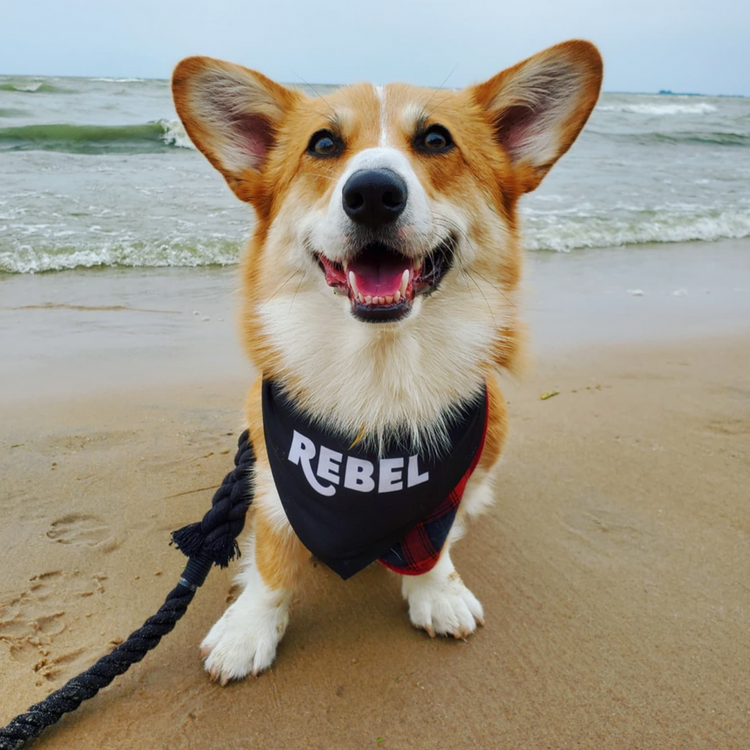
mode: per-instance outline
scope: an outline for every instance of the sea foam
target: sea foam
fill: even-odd
[[[97,77],[92,78],[88,78],[87,80],[96,82],[117,83],[135,83],[148,82],[149,79],[137,78],[119,78]]]
[[[236,264],[244,241],[218,237],[172,238],[132,241],[114,239],[98,243],[78,241],[72,245],[64,232],[50,237],[46,224],[29,228],[23,241],[8,243],[7,225],[0,224],[0,273],[31,273],[103,266],[138,267],[190,267]],[[661,214],[650,219],[634,220],[546,214],[542,216],[525,212],[523,236],[526,249],[533,251],[551,251],[567,253],[578,249],[647,244],[750,237],[750,209],[742,212],[714,211],[703,215]]]
[[[657,212],[654,216],[623,219],[604,217],[584,217],[548,216],[543,220],[536,219],[534,215],[527,212],[525,216],[524,243],[527,250],[565,252],[587,248],[601,248],[639,244],[684,242],[701,240],[710,241],[750,237],[750,209],[730,211],[709,210],[705,214]]]
[[[196,149],[185,131],[181,121],[177,119],[171,120],[162,119],[159,123],[163,129],[162,139],[166,144],[180,148]]]
[[[201,240],[196,239],[194,243],[163,241],[119,243],[113,242],[95,247],[35,245],[27,244],[6,251],[0,242],[0,273],[34,273],[106,266],[111,267],[193,267],[217,265],[231,265],[237,263],[242,242]]]
[[[56,94],[67,93],[66,89],[41,81],[27,81],[23,82],[4,82],[0,83],[0,91],[24,93],[54,93]]]
[[[621,112],[659,116],[668,115],[691,114],[709,114],[717,111],[717,107],[709,103],[698,103],[680,104],[672,103],[658,104],[646,103],[624,104],[602,104],[597,107],[597,110],[603,112]]]

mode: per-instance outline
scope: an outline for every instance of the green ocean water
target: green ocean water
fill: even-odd
[[[82,154],[121,154],[160,153],[171,146],[167,138],[170,123],[164,121],[133,125],[116,126],[98,125],[44,124],[0,128],[0,151],[35,151],[40,150]]]
[[[0,272],[25,273],[95,266],[192,266],[235,263],[254,222],[251,210],[233,197],[222,179],[194,149],[175,115],[167,81],[137,79],[0,77]],[[582,136],[536,192],[525,198],[522,207],[528,250],[567,252],[590,248],[750,236],[750,99],[668,95],[604,94]],[[314,93],[325,93],[335,87],[316,84]]]

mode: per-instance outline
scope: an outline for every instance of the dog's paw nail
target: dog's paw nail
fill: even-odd
[[[205,660],[210,654],[211,652],[211,648],[207,646],[202,646],[200,649],[200,657]]]

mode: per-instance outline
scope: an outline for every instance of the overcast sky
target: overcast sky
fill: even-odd
[[[206,54],[252,66],[279,80],[342,83],[365,79],[380,83],[397,80],[438,87],[455,65],[448,85],[455,87],[482,79],[550,44],[574,37],[588,38],[598,44],[605,58],[605,91],[676,91],[750,95],[750,2],[746,0],[526,0],[511,3],[500,0],[214,0],[117,0],[3,0],[0,15],[0,74],[22,74],[167,78],[178,59],[191,54]]]

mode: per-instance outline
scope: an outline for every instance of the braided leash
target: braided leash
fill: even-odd
[[[240,552],[236,539],[244,527],[245,517],[253,496],[253,482],[251,470],[255,460],[247,429],[239,438],[234,468],[224,479],[212,500],[212,506],[200,522],[185,527],[173,533],[171,542],[190,558],[177,585],[169,594],[160,609],[114,650],[100,659],[92,666],[0,729],[0,750],[18,750],[37,737],[48,727],[58,722],[64,714],[75,711],[83,701],[90,699],[158,645],[162,637],[170,632],[185,613],[197,590],[204,582],[214,563],[225,568]]]

